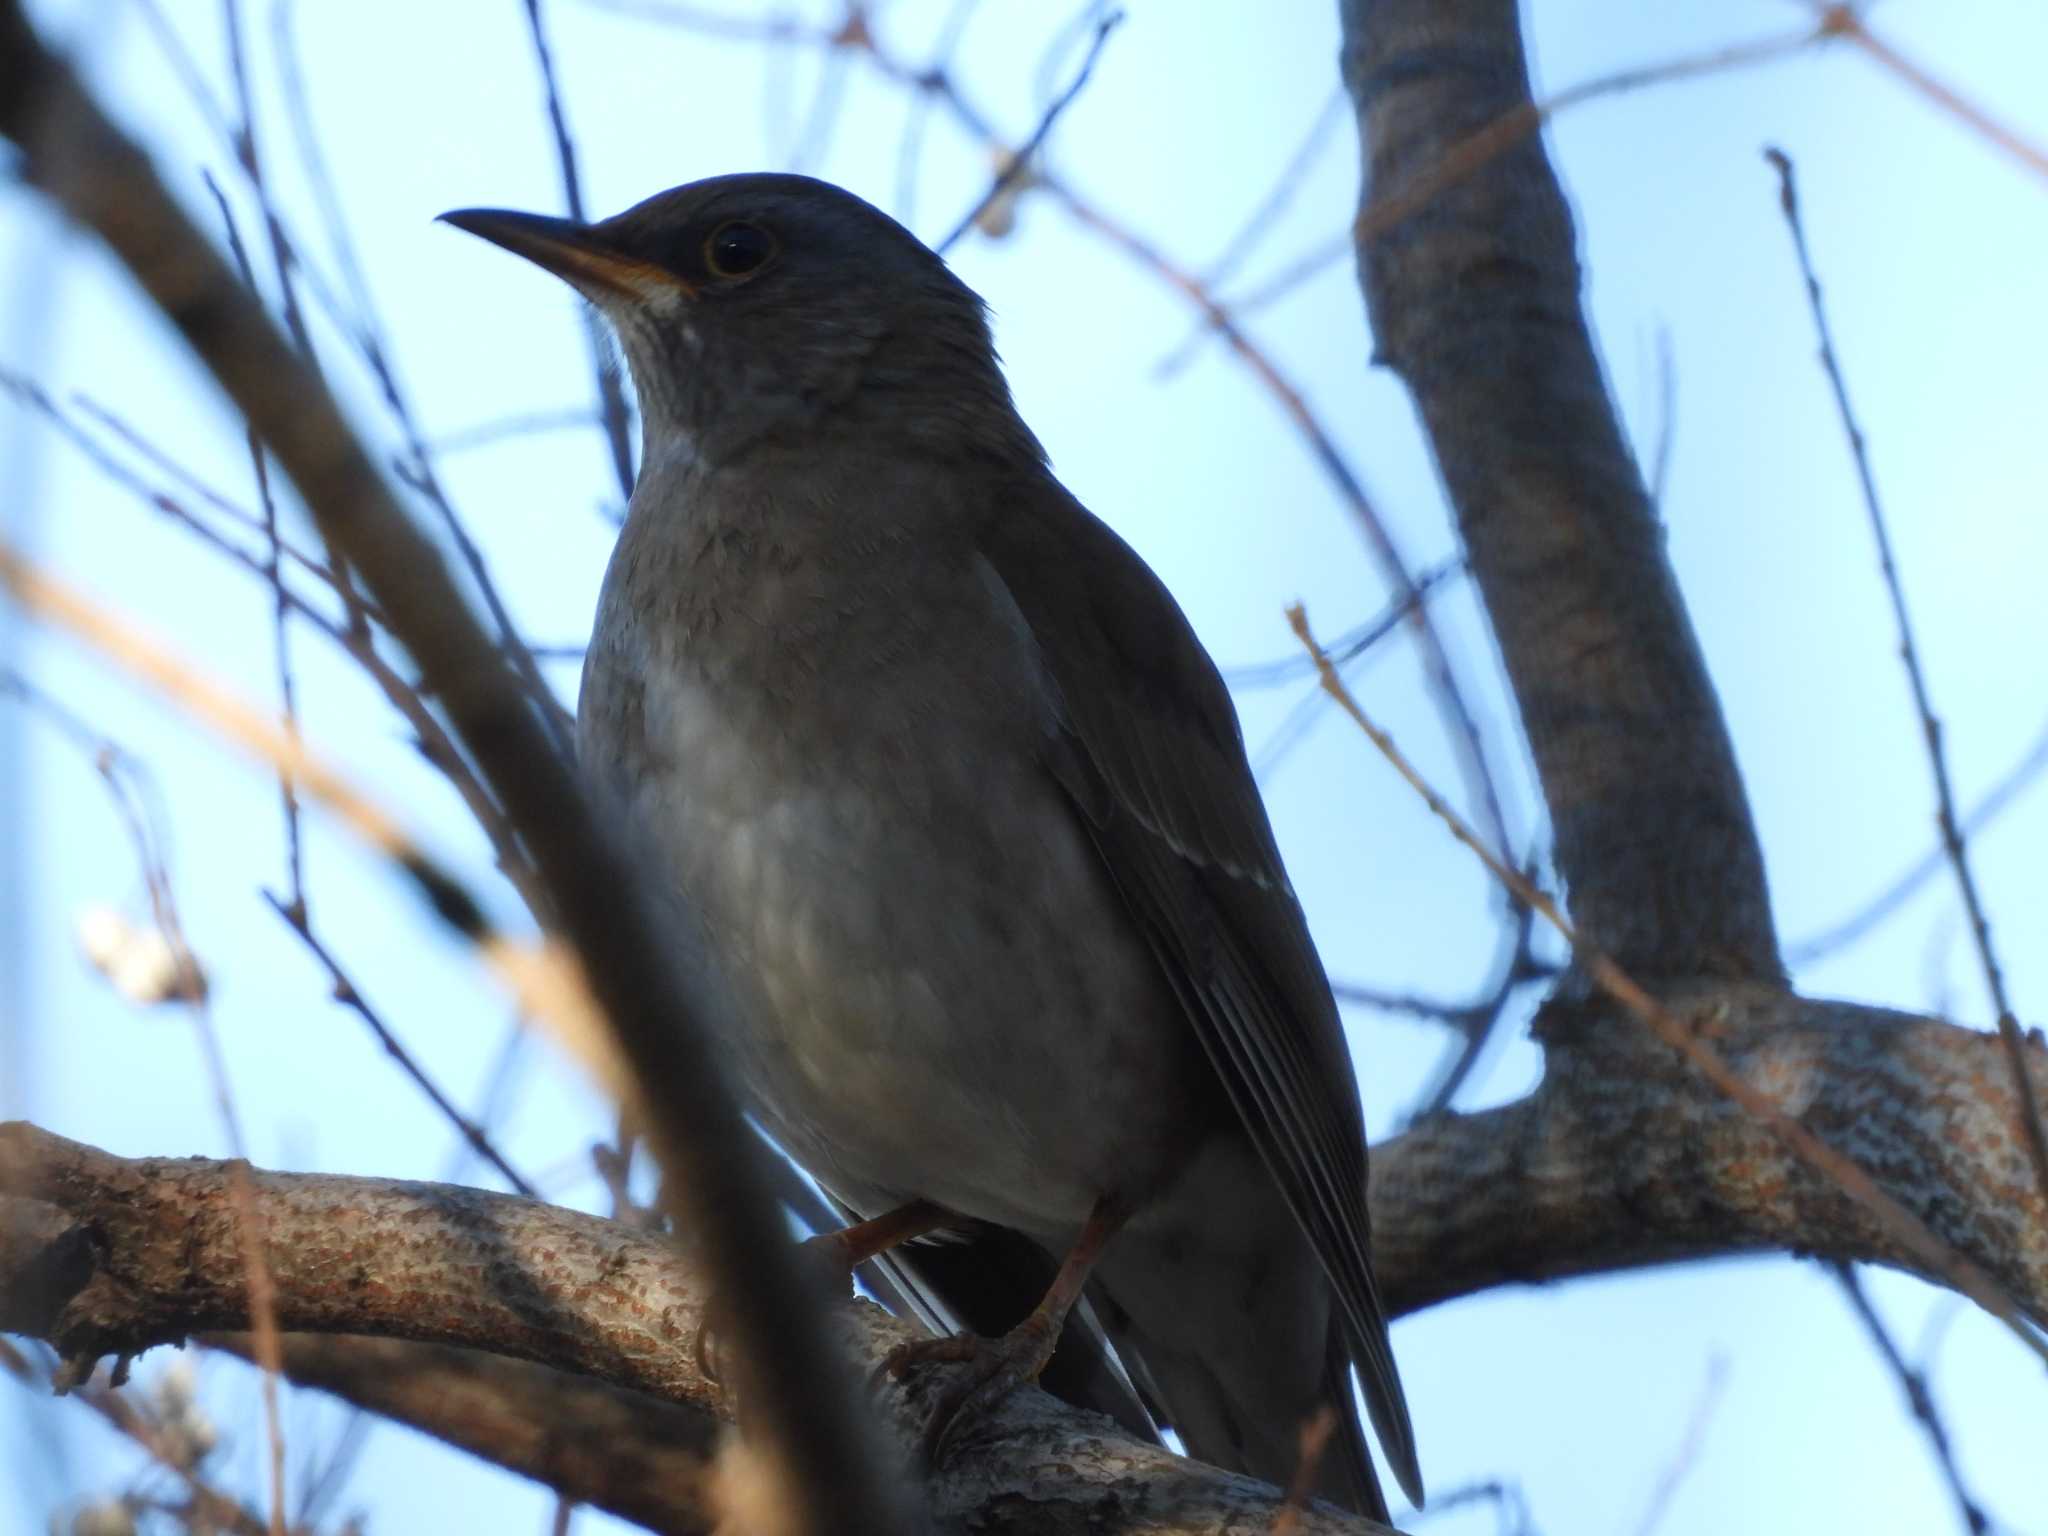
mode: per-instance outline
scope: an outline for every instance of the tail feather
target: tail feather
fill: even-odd
[[[1098,1296],[1097,1309],[1113,1343],[1127,1362],[1156,1420],[1173,1431],[1192,1458],[1288,1489],[1298,1482],[1304,1450],[1303,1434],[1317,1406],[1308,1392],[1292,1411],[1262,1397],[1258,1386],[1228,1380],[1218,1372],[1213,1352],[1181,1348],[1147,1331],[1113,1301]],[[1390,1517],[1358,1411],[1351,1375],[1352,1362],[1337,1319],[1331,1320],[1319,1395],[1337,1415],[1335,1431],[1323,1446],[1308,1487],[1310,1495],[1385,1524]]]
[[[1333,1317],[1326,1357],[1325,1397],[1336,1416],[1336,1431],[1322,1454],[1315,1494],[1381,1523],[1392,1522],[1359,1416],[1352,1381],[1352,1361],[1344,1340],[1341,1322]]]

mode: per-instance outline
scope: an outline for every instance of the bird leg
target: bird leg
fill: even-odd
[[[805,1239],[797,1248],[797,1263],[814,1274],[833,1299],[844,1299],[851,1291],[852,1274],[858,1266],[895,1247],[959,1220],[951,1212],[932,1202],[916,1198],[881,1215]],[[722,1379],[716,1361],[717,1338],[723,1306],[716,1295],[707,1302],[695,1336],[693,1353],[700,1372],[715,1383]]]
[[[950,1211],[928,1200],[914,1199],[894,1209],[830,1233],[821,1233],[806,1240],[802,1246],[808,1255],[816,1255],[821,1262],[829,1262],[845,1274],[835,1283],[835,1290],[844,1290],[849,1283],[854,1268],[897,1246],[958,1220]]]
[[[969,1367],[945,1388],[934,1407],[922,1441],[927,1462],[935,1464],[954,1432],[989,1411],[1019,1386],[1036,1380],[1050,1360],[1072,1307],[1082,1294],[1092,1268],[1130,1213],[1121,1202],[1107,1196],[1099,1199],[1043,1298],[1025,1319],[998,1340],[967,1334],[911,1341],[892,1350],[870,1378],[878,1381],[884,1374],[899,1380],[917,1366],[932,1363],[962,1363]]]

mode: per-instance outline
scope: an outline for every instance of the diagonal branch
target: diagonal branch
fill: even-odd
[[[502,654],[476,622],[440,554],[403,512],[320,380],[312,374],[173,201],[142,152],[109,121],[66,66],[41,45],[15,0],[0,4],[0,130],[20,147],[23,174],[106,241],[270,446],[337,554],[359,572],[531,849],[553,916],[575,948],[641,1088],[663,1170],[731,1303],[732,1331],[765,1447],[780,1470],[802,1529],[895,1529],[909,1524],[887,1465],[854,1412],[851,1384],[831,1369],[817,1312],[796,1271],[781,1258],[786,1241],[752,1142],[709,1051],[701,1020],[721,1003],[657,920],[636,863],[582,797],[570,765]]]
[[[1539,139],[1523,137],[1398,221],[1377,216],[1481,127],[1533,111],[1515,0],[1344,0],[1344,69],[1357,109],[1367,179],[1360,210],[1360,266],[1379,353],[1410,387],[1429,435],[1531,742],[1575,915],[1623,968],[1638,976],[1781,977],[1762,860],[1725,724],[1678,592],[1641,476],[1622,435],[1580,305],[1580,279],[1570,214]]]
[[[593,309],[583,314],[587,343],[592,359],[599,404],[599,415],[622,497],[630,498],[635,480],[630,427],[630,413],[619,371],[610,365],[610,351],[602,322]],[[541,77],[567,212],[580,223],[587,219],[577,159],[539,0],[524,0],[528,29]]]

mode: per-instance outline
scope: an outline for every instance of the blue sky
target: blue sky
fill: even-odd
[[[1581,106],[1549,135],[1578,219],[1593,322],[1627,426],[1646,461],[1664,429],[1659,346],[1674,367],[1666,519],[1673,559],[1736,740],[1788,940],[1828,927],[1921,856],[1933,839],[1932,791],[1852,470],[1826,392],[1763,145],[1792,153],[1842,355],[1870,442],[1961,796],[1971,804],[2037,740],[2047,719],[2047,313],[2048,185],[1845,48]],[[1658,1530],[1943,1529],[1956,1523],[1921,1437],[1830,1280],[1810,1264],[1760,1258],[1484,1296],[1404,1320],[1394,1333],[1432,1489],[1511,1479],[1546,1533],[1636,1530],[1715,1373],[1721,1385]],[[1283,606],[1300,598],[1326,636],[1376,611],[1386,595],[1342,504],[1272,399],[1218,346],[1162,377],[1191,320],[1183,300],[1041,199],[1025,199],[1011,237],[964,241],[955,265],[988,298],[1019,403],[1068,484],[1154,563],[1224,665],[1288,654]],[[295,5],[311,104],[401,371],[429,436],[590,400],[577,305],[558,284],[430,220],[463,204],[558,210],[561,196],[518,5]],[[421,1177],[445,1170],[453,1138],[344,1013],[257,892],[282,878],[273,786],[73,647],[0,615],[0,654],[149,762],[169,809],[183,920],[215,979],[216,1015],[253,1156],[272,1165]],[[132,851],[89,762],[44,724],[0,704],[0,1110],[126,1154],[224,1151],[189,1022],[124,1004],[76,956],[74,922],[96,904],[142,913]],[[1336,90],[1334,4],[1199,7],[1133,0],[1091,83],[1057,128],[1051,162],[1080,191],[1196,269],[1227,247]],[[1345,723],[1327,714],[1266,780],[1277,829],[1333,976],[1452,997],[1483,985],[1497,920],[1487,881]],[[704,174],[789,165],[822,80],[816,51],[714,41],[559,0],[547,8],[590,205],[600,214]],[[18,185],[0,186],[0,366],[100,402],[237,501],[254,501],[235,425],[106,260]],[[0,400],[0,527],[249,695],[273,697],[264,591],[112,485],[28,413]],[[306,850],[316,925],[433,1071],[469,1104],[481,1096],[510,1024],[508,1003],[376,862],[315,816]],[[594,432],[548,432],[444,457],[442,473],[532,640],[575,644],[586,631],[617,497]],[[1418,568],[1455,553],[1434,471],[1398,381],[1375,369],[1350,264],[1340,261],[1256,316],[1251,328],[1317,409]],[[1941,1325],[1932,1378],[1973,1489],[2011,1530],[2048,1531],[2048,1382],[1995,1326],[1905,1278],[1873,1276],[1873,1294],[1908,1346]],[[228,159],[131,5],[36,5],[207,220],[206,169],[250,212]],[[987,157],[935,112],[925,125],[913,206],[900,197],[905,94],[856,64],[812,171],[844,182],[937,239],[985,184]],[[308,738],[394,802],[513,917],[456,805],[349,664],[297,637]],[[1799,25],[1801,6],[1755,2],[1648,7],[1537,0],[1525,10],[1542,90]],[[2034,139],[2048,141],[2039,74],[2048,16],[2023,0],[1944,6],[1896,0],[1873,18],[1906,52]],[[1937,879],[1865,940],[1800,974],[1808,991],[1988,1018],[1951,887]],[[397,1430],[377,1431],[344,1498],[382,1532],[545,1527],[545,1497]],[[0,1392],[7,1536],[131,1476],[136,1460],[73,1408]],[[2015,999],[2032,1022],[2048,996],[2045,792],[2021,797],[1974,848]],[[964,90],[1015,138],[1035,121],[1061,9],[991,0],[976,9],[954,68]],[[602,1202],[578,1161],[604,1116],[572,1071],[535,1046],[501,1125],[504,1145],[566,1202]],[[1229,291],[1244,291],[1347,226],[1358,169],[1348,122],[1330,135]],[[1348,1017],[1374,1134],[1396,1122],[1447,1046],[1430,1026],[1360,1008]],[[1438,604],[1507,780],[1518,841],[1540,829],[1515,719],[1469,591]],[[1359,695],[1441,785],[1456,771],[1413,653],[1394,644],[1359,670]],[[266,6],[248,10],[265,144],[281,203],[302,231],[318,225],[286,128]],[[262,1441],[245,1372],[218,1360],[199,1367],[226,1435],[221,1480],[256,1488]],[[1532,1082],[1539,1060],[1517,1035],[1486,1060],[1462,1107],[1508,1098]],[[214,91],[226,88],[215,4],[164,0]],[[878,24],[889,47],[923,59],[947,6],[898,0]],[[310,1398],[290,1409],[295,1467],[332,1442],[339,1416]],[[1263,742],[1295,701],[1288,689],[1240,696],[1248,739]],[[363,379],[337,370],[370,430],[389,432]],[[1475,1508],[1428,1528],[1487,1532],[1495,1516]]]

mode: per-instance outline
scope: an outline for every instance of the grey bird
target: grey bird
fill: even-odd
[[[1303,1426],[1326,1406],[1340,1428],[1314,1490],[1358,1512],[1386,1516],[1350,1385],[1355,1369],[1379,1443],[1410,1500],[1423,1497],[1414,1441],[1371,1265],[1363,1117],[1337,1011],[1255,786],[1227,689],[1172,597],[1139,557],[1063,488],[1012,403],[981,300],[907,230],[852,194],[807,177],[757,174],[700,180],[594,224],[481,208],[443,216],[571,282],[615,327],[643,413],[643,465],[600,598],[579,704],[579,751],[592,784],[630,823],[734,1000],[723,1048],[759,1122],[856,1219],[849,1259],[938,1228],[963,1240],[898,1247],[890,1258],[940,1318],[1002,1337],[939,1339],[903,1358],[970,1361],[945,1416],[970,1415],[1028,1377],[1132,1423],[1171,1426],[1194,1457],[1286,1486],[1300,1465]]]

